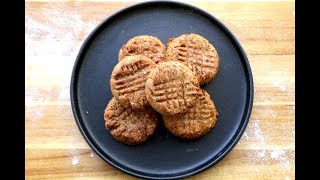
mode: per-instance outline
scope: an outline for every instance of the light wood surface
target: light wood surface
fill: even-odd
[[[31,1],[26,1],[25,5],[26,13],[25,21],[26,45],[26,61],[25,114],[26,142],[25,146],[26,158],[26,179],[45,179],[50,178],[79,179],[136,179],[110,166],[97,156],[89,147],[81,135],[77,127],[71,110],[69,93],[71,72],[75,58],[82,43],[95,26],[111,14],[136,2],[106,2],[72,1],[49,2],[40,0],[43,2]],[[255,93],[252,114],[247,129],[239,142],[231,152],[219,163],[205,171],[189,178],[197,179],[294,179],[295,162],[295,116],[295,61],[295,18],[294,1],[266,2],[219,2],[189,2],[207,11],[222,21],[235,34],[242,44],[248,56],[253,73]]]

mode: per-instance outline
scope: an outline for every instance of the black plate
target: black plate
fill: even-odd
[[[71,84],[71,102],[75,119],[82,134],[90,146],[100,157],[113,166],[129,174],[143,178],[161,179],[180,178],[195,174],[207,168],[221,160],[236,144],[245,130],[251,111],[253,99],[253,81],[250,67],[245,53],[241,46],[234,36],[224,25],[211,15],[195,7],[185,4],[174,2],[153,2],[137,4],[124,9],[111,16],[100,24],[88,37],[81,48],[73,69]],[[148,34],[158,37],[166,44],[167,39],[191,32],[199,34],[208,39],[217,49],[220,59],[220,67],[217,76],[204,88],[211,96],[220,114],[216,125],[210,133],[198,140],[189,142],[181,140],[168,133],[161,122],[156,134],[144,144],[134,147],[130,147],[115,140],[104,127],[103,113],[106,106],[112,96],[109,84],[110,75],[118,60],[118,51],[127,40],[135,36]]]

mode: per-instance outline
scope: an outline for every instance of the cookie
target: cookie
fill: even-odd
[[[131,145],[135,145],[143,143],[151,137],[155,131],[157,124],[157,113],[151,107],[147,108],[142,111],[134,111],[130,106],[124,107],[113,97],[108,104],[105,110],[104,114],[105,126],[110,132],[113,137],[119,141],[126,144]]]
[[[156,68],[151,71],[146,82],[145,89],[146,96],[149,103],[153,108],[161,114],[170,115],[187,112],[196,102],[197,97],[201,94],[199,83],[197,79],[189,68],[181,63],[177,62],[163,62],[158,64]]]
[[[218,117],[218,113],[215,107],[214,102],[210,99],[210,95],[205,91],[203,89],[203,94],[199,98],[197,102],[194,106],[190,111],[182,115],[168,116],[164,115],[162,116],[165,127],[174,135],[183,139],[191,140],[192,139],[196,139],[201,137],[208,133],[215,125]]]
[[[119,102],[125,106],[131,106],[134,110],[141,109],[148,105],[148,103],[145,94],[145,83],[148,75],[152,69],[156,67],[156,63],[150,59],[142,55],[137,55],[133,56],[127,56],[115,66],[111,75],[110,84],[111,90],[113,95]]]
[[[149,58],[155,62],[156,63],[163,61],[165,58],[165,52],[166,48],[164,44],[156,37],[147,35],[142,35],[144,36],[137,36],[131,39],[124,45],[122,47],[119,52],[118,59],[119,57],[119,61],[123,60],[125,56],[138,55],[143,55]]]
[[[177,61],[183,63],[189,67],[195,74],[199,81],[200,85],[206,84],[214,78],[218,71],[219,67],[219,57],[217,52],[213,45],[209,43],[209,41],[203,37],[199,35],[191,33],[192,34],[185,34],[180,36],[176,38],[170,38],[168,41],[166,53],[166,60]]]

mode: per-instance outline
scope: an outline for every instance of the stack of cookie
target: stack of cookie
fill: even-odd
[[[113,70],[110,81],[110,85],[113,97],[106,107],[104,115],[105,125],[113,137],[119,141],[129,145],[135,145],[140,144],[149,139],[156,130],[158,113],[160,113],[165,126],[171,133],[178,137],[185,139],[195,139],[203,136],[209,132],[214,126],[217,120],[218,114],[214,104],[209,94],[199,86],[208,83],[214,78],[217,73],[219,66],[219,58],[216,49],[202,36],[195,34],[185,34],[175,38],[170,38],[166,47],[158,38],[151,36],[138,36],[131,39],[119,50],[119,61]]]

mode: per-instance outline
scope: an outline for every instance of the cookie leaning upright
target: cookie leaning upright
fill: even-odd
[[[136,55],[134,56],[127,56],[115,66],[112,72],[110,81],[110,85],[113,96],[122,104],[125,106],[130,106],[134,109],[142,109],[148,105],[148,103],[145,94],[145,84],[148,75],[152,69],[156,67],[156,63],[150,59],[144,56],[140,55]]]
[[[105,110],[104,114],[105,126],[110,132],[113,137],[119,141],[129,145],[135,145],[140,144],[144,142],[151,137],[155,130],[157,126],[157,113],[150,107],[146,108],[142,111],[134,111],[130,106],[124,107],[113,97],[108,104]]]
[[[145,89],[146,96],[149,103],[155,110],[162,114],[168,115],[172,115],[187,112],[196,102],[198,97],[201,93],[198,80],[197,79],[189,68],[181,63],[177,62],[163,62],[158,64],[156,68],[151,71],[146,82]]]
[[[214,102],[210,99],[210,95],[204,90],[202,90],[202,94],[193,108],[191,108],[189,112],[181,115],[169,116],[164,115],[162,116],[165,127],[174,135],[184,139],[195,139],[203,136],[209,132],[215,125],[218,117],[218,113],[215,107]]]
[[[218,71],[219,65],[219,57],[217,52],[213,45],[209,43],[209,41],[200,35],[191,33],[192,34],[185,34],[180,36],[176,38],[170,38],[168,41],[166,53],[166,60],[177,61],[183,63],[189,67],[195,74],[199,81],[200,85],[207,83],[214,78]]]
[[[118,57],[119,57],[119,61],[123,60],[125,56],[138,55],[143,55],[149,58],[155,62],[156,63],[160,62],[165,60],[165,54],[166,46],[156,37],[147,35],[143,35],[141,36],[137,36],[128,40],[128,42],[121,47],[123,48],[120,49]]]

